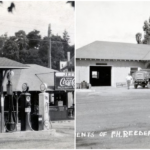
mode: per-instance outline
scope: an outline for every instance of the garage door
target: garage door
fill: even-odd
[[[91,86],[111,86],[111,67],[109,66],[90,66],[90,82]]]

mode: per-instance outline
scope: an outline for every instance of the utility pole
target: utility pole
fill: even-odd
[[[1,123],[0,126],[1,126],[0,133],[4,133],[4,103],[3,90],[3,70],[0,70],[0,102],[1,110],[0,108],[1,112],[0,110],[1,114],[1,118],[0,121],[1,119]]]
[[[52,64],[51,59],[51,25],[49,23],[48,30],[48,36],[49,42],[48,55],[48,68],[52,68],[52,66],[51,62]]]

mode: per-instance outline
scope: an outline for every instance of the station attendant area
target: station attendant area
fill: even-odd
[[[71,98],[69,97],[70,93],[66,92],[56,92],[53,94],[51,94],[50,101],[50,114],[51,120],[64,120],[71,119],[73,117],[73,113],[72,111],[70,115],[69,107],[70,108],[72,107],[72,105],[70,105],[68,101],[68,97]],[[72,101],[72,98],[71,99]]]
[[[0,130],[2,133],[4,132],[27,131],[49,130],[52,128],[51,121],[55,121],[64,120],[74,119],[74,99],[73,101],[74,90],[72,84],[74,81],[74,77],[64,77],[66,76],[59,77],[59,82],[63,78],[68,84],[69,80],[71,84],[71,90],[63,89],[63,88],[59,90],[55,88],[54,80],[55,76],[54,75],[57,71],[44,67],[37,65],[29,65],[29,68],[25,69],[12,70],[12,69],[6,72],[6,76],[3,82],[3,94],[1,94],[0,126]],[[43,78],[35,76],[42,73]],[[44,84],[44,78],[48,82]],[[59,89],[62,86],[58,83]],[[43,74],[47,74],[44,77]]]

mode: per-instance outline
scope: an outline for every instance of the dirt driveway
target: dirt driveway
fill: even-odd
[[[134,148],[138,149],[139,148],[143,149],[146,148],[150,148],[150,93],[150,89],[144,89],[140,88],[136,89],[131,88],[129,91],[125,88],[101,87],[99,88],[95,88],[93,92],[77,92],[76,97],[77,101],[76,107],[77,107],[76,111],[77,119],[77,148],[104,148],[102,149],[123,148],[130,149]],[[124,133],[128,133],[128,136],[125,136]]]

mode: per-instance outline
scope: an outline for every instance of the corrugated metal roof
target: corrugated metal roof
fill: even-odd
[[[96,41],[92,43],[82,47],[78,49],[77,48],[76,54],[76,58],[97,59],[112,59],[129,60],[150,60],[150,45],[140,44],[121,43],[114,42]]]
[[[14,69],[14,75],[12,79],[13,90],[16,91],[22,91],[22,85],[23,83],[27,83],[29,86],[29,91],[40,91],[40,85],[43,83],[40,80],[41,80],[48,85],[48,91],[53,91],[54,89],[54,72],[58,72],[58,71],[45,67],[38,65],[28,64],[29,68],[27,69]],[[4,83],[4,91],[6,91],[6,85],[8,81],[5,78]],[[40,79],[37,78],[35,74],[37,74]]]
[[[30,67],[26,65],[18,62],[4,57],[0,57],[0,68],[27,68]]]

